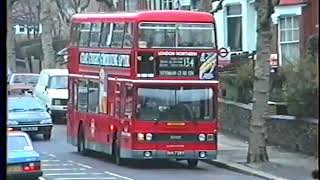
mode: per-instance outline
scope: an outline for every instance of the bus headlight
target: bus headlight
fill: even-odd
[[[152,134],[151,133],[147,133],[145,138],[147,141],[151,141],[152,139]]]
[[[144,134],[142,133],[137,133],[137,140],[142,141],[144,140]]]
[[[206,135],[204,134],[199,134],[198,138],[200,142],[201,141],[205,141],[206,137]]]

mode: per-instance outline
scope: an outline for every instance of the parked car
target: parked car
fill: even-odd
[[[17,130],[26,132],[29,134],[43,134],[44,140],[49,140],[51,137],[52,125],[53,127],[52,119],[45,106],[36,98],[30,95],[31,96],[8,96],[8,114],[7,127],[13,128],[13,130]]]
[[[34,96],[38,98],[50,109],[52,118],[55,122],[58,118],[62,119],[60,118],[66,119],[66,115],[68,98],[68,70],[66,69],[45,69],[41,71],[38,83],[37,84],[34,89]]]
[[[7,80],[8,90],[8,94],[24,94],[25,92],[32,93],[32,91],[34,87],[38,82],[39,74],[27,73],[12,73],[8,75]]]
[[[12,131],[8,131],[7,134],[7,175],[6,173],[7,179],[18,180],[33,179],[35,180],[42,176],[43,174],[41,167],[40,155],[34,150],[29,135],[23,132]]]

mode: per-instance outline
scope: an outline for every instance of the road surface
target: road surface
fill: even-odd
[[[118,166],[113,163],[110,157],[104,154],[97,153],[93,153],[88,156],[81,155],[77,153],[76,148],[66,142],[66,125],[55,125],[53,129],[52,139],[49,141],[44,141],[41,136],[36,136],[32,137],[34,148],[42,155],[42,168],[44,172],[44,176],[39,179],[42,180],[109,180],[175,180],[179,179],[188,180],[235,180],[258,180],[259,178],[238,173],[224,169],[218,168],[203,162],[198,163],[198,168],[194,169],[188,168],[187,163],[183,161],[178,162],[163,160],[137,161],[132,161],[126,166]]]

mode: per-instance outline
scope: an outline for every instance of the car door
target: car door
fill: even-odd
[[[46,89],[45,91],[45,87],[46,87],[48,83],[49,75],[46,73],[42,73],[40,77],[39,82],[36,87],[35,92],[35,96],[40,100],[46,105],[48,105],[46,100],[47,94],[48,96]]]

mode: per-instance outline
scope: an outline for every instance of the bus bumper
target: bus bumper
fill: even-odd
[[[182,159],[180,160],[187,159],[216,159],[217,157],[217,152],[216,150],[202,151],[191,151],[175,152],[171,152],[156,150],[127,150],[121,149],[121,157],[125,158],[136,159]],[[150,156],[147,155],[150,154]],[[202,155],[205,154],[205,156]]]

